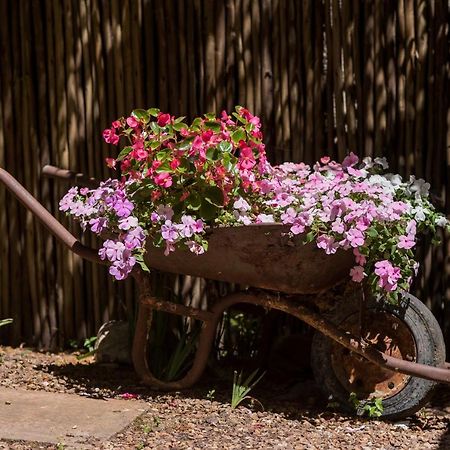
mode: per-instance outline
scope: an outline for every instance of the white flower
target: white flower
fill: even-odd
[[[373,167],[374,164],[371,157],[366,157],[361,161],[363,162],[365,166],[364,167],[365,169],[369,169]]]
[[[430,187],[430,184],[424,181],[426,180],[422,179],[416,179],[412,174],[410,177],[410,185],[408,188],[411,193],[415,194],[416,199],[417,198],[429,196],[428,195]]]
[[[435,221],[435,225],[445,228],[449,223],[449,221],[443,216],[438,216]]]
[[[412,213],[416,215],[414,216],[416,220],[416,221],[420,222],[425,220],[426,218],[425,213],[428,212],[427,209],[426,209],[421,206],[416,206],[416,207],[412,209]]]
[[[251,208],[248,202],[242,198],[240,198],[234,202],[233,207],[236,210],[243,211],[241,212],[249,211]]]
[[[402,183],[402,177],[400,176],[402,175],[389,173],[385,175],[385,178],[390,181],[391,184],[395,187],[399,187]]]
[[[259,214],[257,217],[258,221],[261,223],[273,223],[275,222],[274,218],[272,214]]]
[[[386,158],[385,157],[379,158],[381,157],[378,157],[374,159],[374,163],[382,166],[383,169],[387,169],[389,166],[389,165]]]

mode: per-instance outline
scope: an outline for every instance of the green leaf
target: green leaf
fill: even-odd
[[[216,147],[210,147],[206,152],[206,158],[211,161],[215,161],[218,159],[219,155],[219,153]]]
[[[233,145],[228,141],[221,141],[218,146],[220,151],[224,153],[228,153],[232,151],[233,147]]]
[[[156,149],[159,147],[160,147],[161,143],[158,141],[151,141],[150,145],[151,149],[155,150]]]
[[[202,203],[202,199],[199,193],[195,191],[193,191],[185,201],[186,204],[189,209],[196,210],[200,209]]]
[[[191,127],[198,128],[202,124],[203,120],[200,118],[198,117],[194,119],[191,125]]]
[[[206,121],[204,124],[204,126],[208,129],[212,130],[215,132],[219,133],[221,130],[221,125],[218,123],[214,121]]]
[[[133,150],[132,147],[124,147],[121,151],[116,159],[117,161],[121,161],[122,160]]]
[[[158,108],[151,108],[146,111],[152,116],[155,117],[157,117],[160,111]]]
[[[227,171],[231,171],[236,161],[236,158],[230,153],[224,153],[222,157],[222,163],[225,168]]]
[[[208,113],[204,114],[204,115],[208,120],[212,121],[216,119],[216,117],[215,113],[212,112]]]
[[[204,221],[209,221],[213,219],[217,216],[218,210],[220,208],[218,208],[214,205],[203,199],[201,204],[200,211],[200,215]]]
[[[309,231],[311,232],[308,232],[305,238],[305,242],[308,243],[312,242],[314,240],[315,236],[315,235],[314,231]]]
[[[150,119],[150,115],[149,114],[146,110],[142,109],[136,109],[132,111],[132,116],[145,123],[148,123]]]
[[[168,161],[167,161],[162,164],[156,170],[157,173],[168,172],[170,173],[173,172]]]
[[[366,232],[366,234],[372,238],[374,238],[378,237],[379,234],[375,228],[369,228]]]
[[[174,121],[175,124],[182,122],[186,117],[187,116],[183,116],[176,118]]]
[[[211,204],[219,207],[223,207],[224,198],[222,190],[216,186],[210,186],[205,189],[204,194],[204,199]]]
[[[161,133],[161,126],[160,128],[156,122],[150,122],[150,126],[153,132],[153,133],[157,134]]]
[[[178,122],[180,123],[173,123],[175,124],[171,127],[176,131],[179,131],[183,129],[184,128],[188,129],[188,125],[187,124],[183,122]]]
[[[189,149],[191,146],[194,139],[194,137],[189,137],[180,142],[177,146],[178,149],[183,151]]]
[[[245,140],[246,138],[246,133],[241,129],[236,129],[231,135],[232,140],[237,144],[242,140]]]

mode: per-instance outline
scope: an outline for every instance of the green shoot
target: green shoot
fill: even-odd
[[[237,371],[234,371],[233,384],[231,404],[231,408],[234,409],[238,407],[241,402],[247,399],[252,398],[248,394],[262,378],[266,372],[262,373],[257,379],[256,377],[259,369],[257,369],[249,375],[245,381],[242,381],[242,370],[238,376]]]

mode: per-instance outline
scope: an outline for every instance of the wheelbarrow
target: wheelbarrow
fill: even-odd
[[[144,384],[156,389],[177,390],[188,388],[198,381],[205,369],[218,324],[224,311],[235,304],[248,303],[268,309],[275,309],[299,318],[316,330],[312,345],[312,367],[317,383],[334,401],[346,406],[351,392],[362,398],[378,397],[383,401],[383,417],[392,419],[408,416],[421,408],[428,401],[436,382],[450,383],[450,366],[445,361],[445,346],[442,332],[435,318],[420,300],[405,291],[397,306],[373,298],[364,284],[339,303],[323,301],[325,292],[334,286],[347,280],[349,271],[354,264],[352,252],[340,251],[333,255],[327,255],[312,243],[304,243],[305,235],[291,236],[286,226],[277,224],[261,224],[245,226],[210,228],[208,232],[209,250],[200,256],[180,249],[164,257],[163,250],[148,244],[145,260],[148,267],[166,272],[195,276],[238,284],[247,288],[226,296],[206,310],[164,300],[152,296],[149,276],[138,267],[132,273],[139,287],[139,306],[132,351],[132,358],[135,369]],[[202,321],[202,327],[192,367],[181,380],[168,382],[155,378],[148,364],[149,331],[153,309]],[[0,180],[49,230],[57,239],[78,255],[93,262],[104,264],[95,249],[86,247],[61,224],[15,179],[0,167]],[[43,170],[44,175],[70,180],[85,185],[96,183],[78,174],[46,165]]]

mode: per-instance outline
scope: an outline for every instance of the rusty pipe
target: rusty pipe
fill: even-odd
[[[55,178],[73,182],[75,184],[92,188],[98,187],[99,183],[96,179],[87,177],[82,173],[76,173],[72,171],[64,169],[59,168],[55,166],[50,165],[46,165],[42,168],[41,173],[42,175],[51,178]]]
[[[74,236],[46,209],[10,174],[0,166],[0,180],[6,187],[28,210],[32,212],[35,217],[62,243],[75,253],[85,259],[98,263],[105,264],[98,255],[97,251],[84,245]]]

